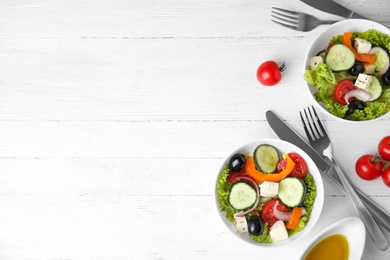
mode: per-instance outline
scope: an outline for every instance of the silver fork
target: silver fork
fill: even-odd
[[[318,26],[322,24],[332,24],[338,21],[324,21],[320,20],[313,16],[308,14],[287,10],[275,7],[272,7],[271,16],[272,16],[271,20],[274,22],[286,27],[296,30],[305,32],[310,31]]]
[[[355,207],[366,227],[367,231],[377,247],[379,249],[383,251],[387,250],[389,246],[387,241],[382,232],[366,207],[360,199],[350,183],[346,175],[333,155],[332,150],[332,145],[329,137],[316,112],[313,107],[305,109],[303,113],[300,112],[300,116],[303,124],[304,129],[310,144],[316,151],[321,151],[321,155],[327,158],[333,165],[344,187],[352,201]]]

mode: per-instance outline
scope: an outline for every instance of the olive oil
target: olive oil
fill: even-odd
[[[349,246],[347,238],[343,235],[339,234],[335,234],[327,237],[318,242],[309,252],[304,259],[307,260],[348,260],[349,254]]]

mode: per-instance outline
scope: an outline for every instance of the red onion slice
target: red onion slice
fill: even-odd
[[[290,212],[283,212],[277,209],[278,203],[279,205],[279,201],[276,201],[273,208],[273,212],[276,218],[283,221],[289,221],[291,217],[292,213]],[[303,216],[307,214],[306,209],[302,207],[302,211],[301,216]]]
[[[345,95],[345,100],[347,103],[348,104],[350,103],[349,100],[351,97],[355,97],[365,102],[365,101],[369,101],[371,99],[371,95],[367,92],[365,90],[359,89],[349,90]]]
[[[240,175],[239,180],[243,180],[248,182],[252,184],[255,188],[257,193],[257,198],[252,208],[244,212],[240,212],[235,214],[236,217],[242,217],[255,210],[257,207],[259,203],[260,199],[260,188],[258,184],[252,178],[243,176],[241,176]]]
[[[276,218],[280,220],[287,221],[291,218],[292,213],[290,212],[283,212],[277,209],[277,207],[279,203],[279,201],[275,201],[277,202],[275,203],[273,208],[273,212]]]

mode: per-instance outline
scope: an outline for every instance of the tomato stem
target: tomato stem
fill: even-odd
[[[279,68],[280,72],[282,72],[287,68],[284,60],[283,63]]]
[[[383,162],[385,164],[383,168],[382,167],[382,171],[383,171],[389,167],[390,165],[390,161],[388,161],[382,158],[382,156],[381,158],[379,154],[375,154],[373,158],[371,160],[372,163],[374,163],[378,161]]]

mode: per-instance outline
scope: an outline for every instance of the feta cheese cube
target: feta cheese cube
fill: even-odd
[[[246,233],[248,231],[248,227],[246,218],[245,216],[239,217],[238,218],[235,214],[234,216],[235,222],[234,222],[236,229],[238,233]]]
[[[270,235],[273,242],[276,242],[288,239],[288,235],[287,230],[283,221],[281,220],[279,220],[272,225],[270,229]]]
[[[265,197],[273,197],[277,195],[278,194],[279,184],[280,183],[265,181],[264,182],[260,184],[260,196]]]
[[[356,38],[354,42],[354,46],[358,53],[368,53],[370,50],[372,46],[370,42],[366,40],[360,38]]]
[[[357,78],[354,85],[358,88],[360,89],[367,90],[372,80],[372,77],[369,75],[362,73],[360,73]]]

